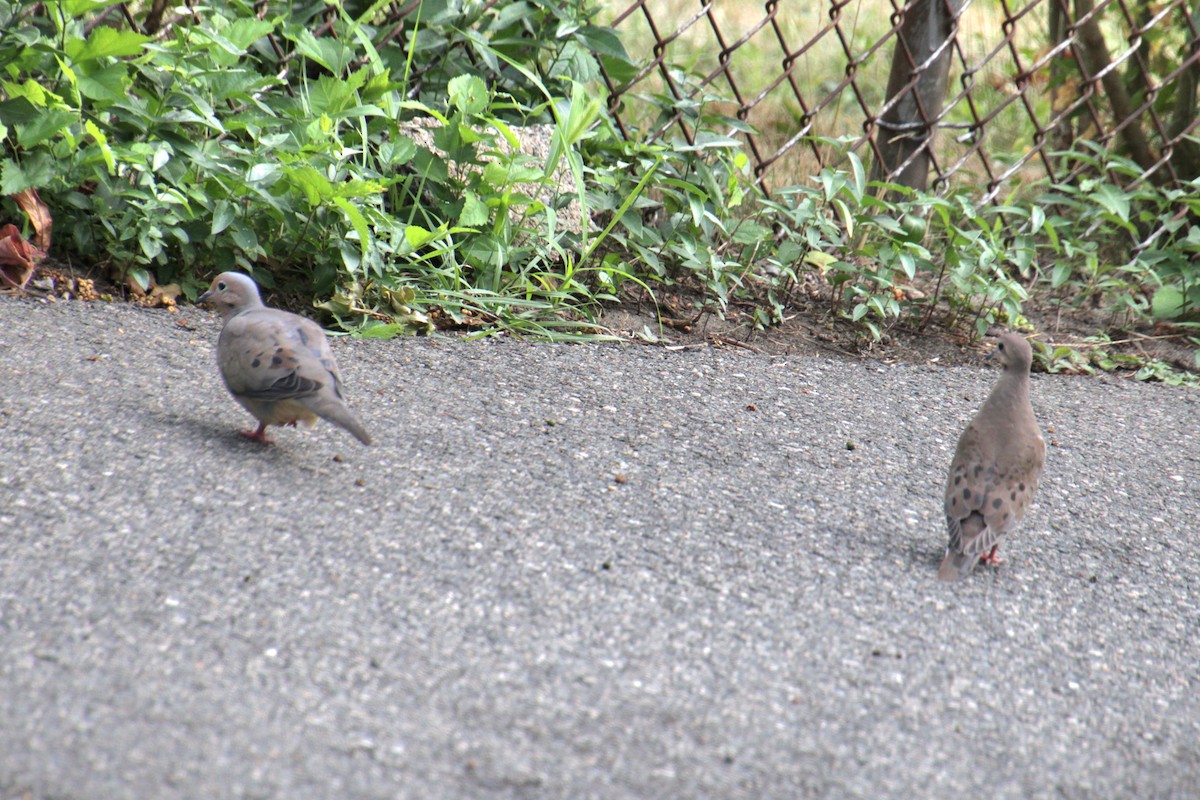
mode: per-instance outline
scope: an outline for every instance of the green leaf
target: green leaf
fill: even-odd
[[[772,230],[765,226],[752,221],[748,220],[739,224],[733,232],[732,240],[740,244],[753,244],[769,241],[772,235]]]
[[[1060,262],[1055,263],[1051,272],[1051,285],[1055,288],[1061,287],[1069,280],[1072,274],[1072,270],[1069,263]]]
[[[5,80],[0,85],[13,99],[20,98],[25,101],[24,105],[36,107],[32,109],[19,109],[11,106],[12,101],[5,101],[0,108],[6,112],[5,118],[12,122],[29,122],[42,109],[54,104],[61,104],[62,98],[52,93],[30,78],[19,85]],[[19,117],[16,112],[20,112]]]
[[[380,158],[384,165],[391,166],[399,166],[412,160],[417,152],[417,145],[412,139],[405,136],[398,136],[395,140],[383,142],[380,146]]]
[[[593,93],[589,93],[586,87],[576,82],[573,88],[569,109],[557,132],[561,135],[563,146],[572,147],[584,138],[601,115],[601,100]],[[557,162],[557,153],[552,159]]]
[[[132,278],[144,292],[148,292],[150,288],[150,276],[147,270],[143,268],[132,268],[126,271],[127,277]]]
[[[491,291],[500,291],[501,287],[497,278],[500,270],[506,262],[504,242],[491,235],[484,234],[469,238],[460,250],[471,264],[481,267],[490,268],[490,282],[481,275],[479,282],[487,289]]]
[[[252,255],[258,252],[260,248],[257,236],[253,229],[241,224],[235,224],[231,229],[231,235],[236,245],[244,252]]]
[[[393,82],[390,77],[390,70],[385,69],[381,72],[372,75],[363,86],[362,91],[363,102],[374,103],[384,99],[389,93],[403,90],[403,85]]]
[[[44,110],[32,123],[18,128],[17,139],[18,144],[24,148],[31,148],[55,136],[71,124],[78,120],[78,113],[57,108]]]
[[[333,185],[333,195],[342,198],[363,198],[375,196],[385,191],[383,185],[379,180],[362,180],[356,179],[341,182]]]
[[[418,225],[407,225],[404,230],[406,241],[414,250],[424,246],[434,240],[436,236],[434,233]]]
[[[81,72],[78,77],[77,84],[79,91],[82,96],[95,101],[105,101],[112,103],[126,99],[128,70],[124,63],[117,63],[104,68],[88,72]]]
[[[490,218],[490,211],[487,205],[474,192],[466,191],[463,198],[463,208],[457,221],[460,225],[468,227],[481,227],[487,224]]]
[[[367,221],[359,209],[344,197],[333,197],[332,203],[341,209],[349,220],[359,240],[360,249],[363,260],[367,260],[370,243],[370,229]]]
[[[292,39],[297,46],[297,52],[324,67],[335,75],[342,75],[354,58],[354,53],[353,49],[344,45],[340,40],[329,37],[316,38],[309,30],[300,30]]]
[[[100,150],[107,169],[110,175],[116,175],[116,162],[115,157],[108,143],[106,136],[93,121],[89,119],[85,124],[85,129],[90,136],[95,140]]]
[[[100,26],[93,29],[86,41],[75,38],[68,39],[65,45],[66,54],[76,63],[107,57],[122,57],[140,55],[144,48],[145,43],[150,41],[150,37],[126,30],[119,30],[106,26]]]
[[[151,224],[143,227],[139,232],[138,240],[143,254],[148,261],[153,261],[159,257],[163,251],[162,232],[156,225]],[[147,283],[143,283],[141,279],[137,279],[143,289],[148,289],[148,276]]]
[[[1037,205],[1033,205],[1030,212],[1030,219],[1031,225],[1030,234],[1036,234],[1041,230],[1046,220],[1045,213],[1041,207]]]
[[[1130,209],[1130,198],[1118,187],[1105,183],[1097,186],[1091,197],[1097,204],[1106,210],[1120,221],[1128,221]]]
[[[1151,301],[1151,314],[1158,319],[1175,319],[1182,315],[1185,304],[1185,297],[1182,291],[1173,286],[1163,286],[1156,290]]]
[[[219,200],[214,207],[211,231],[211,235],[215,236],[221,233],[231,225],[236,217],[235,211],[232,205],[226,200]]]
[[[77,18],[86,14],[106,8],[118,4],[122,0],[62,0],[60,6],[66,14],[73,18]]]
[[[243,17],[236,20],[223,32],[225,38],[238,49],[243,54],[250,45],[273,31],[276,26],[272,21]]]
[[[333,188],[329,180],[313,167],[308,165],[298,167],[285,167],[284,172],[293,184],[302,191],[309,205],[314,208],[333,195]]]
[[[504,188],[508,183],[508,172],[504,166],[492,160],[485,166],[482,175],[483,180],[491,186],[495,188]]]
[[[839,198],[833,198],[832,202],[842,220],[845,233],[848,238],[853,238],[854,234],[855,219],[847,204]]]
[[[244,49],[211,29],[201,28],[195,32],[193,42],[198,46],[202,46],[206,40],[209,45],[206,49],[215,66],[228,67],[235,65],[239,57],[244,53]]]
[[[618,34],[610,28],[597,27],[592,25],[584,25],[577,31],[577,37],[590,51],[599,56],[629,61],[629,57]]]
[[[414,168],[419,176],[435,184],[443,184],[448,180],[450,172],[449,167],[445,160],[423,147],[417,147],[412,159]]]
[[[507,168],[507,180],[515,184],[520,183],[538,183],[542,181],[544,177],[544,171],[532,163],[530,163],[523,159],[521,162],[510,164]]]
[[[821,251],[813,250],[805,254],[803,262],[817,268],[820,272],[824,273],[828,268],[838,260],[836,256]]]
[[[625,84],[635,78],[639,72],[638,66],[625,58],[618,58],[601,55],[600,61],[609,77],[618,85]]]
[[[373,339],[391,339],[406,332],[406,326],[399,323],[381,323],[364,327],[354,332],[354,338]]]
[[[448,89],[451,104],[465,114],[476,115],[483,111],[487,106],[489,95],[486,85],[481,78],[475,75],[459,75],[449,80]]]
[[[347,110],[357,107],[359,102],[357,92],[358,86],[353,82],[323,75],[317,81],[308,83],[309,115],[327,114],[334,117],[342,117]]]
[[[170,146],[164,143],[155,148],[151,160],[151,170],[156,173],[161,171],[170,161],[172,154]]]
[[[854,196],[854,200],[861,200],[865,192],[867,182],[866,175],[861,159],[854,152],[847,152],[847,156],[852,168]]]
[[[47,185],[56,176],[55,161],[49,152],[39,151],[26,156],[20,164],[10,159],[4,159],[0,164],[0,195],[10,195],[29,188],[36,188]]]
[[[39,119],[42,113],[42,108],[36,106],[25,96],[14,96],[12,100],[0,101],[0,118],[8,125],[22,125],[31,123]],[[4,84],[4,89],[12,93],[14,88],[9,84]]]

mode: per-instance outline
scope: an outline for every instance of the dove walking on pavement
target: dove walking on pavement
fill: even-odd
[[[226,386],[235,399],[260,422],[256,431],[240,431],[244,437],[266,443],[271,441],[264,433],[268,425],[312,426],[319,416],[347,430],[366,446],[372,443],[372,438],[346,404],[338,369],[324,331],[314,322],[299,315],[265,306],[261,301],[257,285],[247,274],[224,272],[214,278],[208,290],[196,302],[211,302],[225,320],[217,345],[218,364]]]
[[[1045,444],[1034,417],[1029,394],[1029,373],[1033,355],[1029,343],[1018,334],[1008,333],[1001,337],[993,354],[1003,366],[1003,372],[984,403],[960,437],[951,466],[944,497],[944,507],[950,542],[938,573],[939,580],[952,581],[966,577],[978,562],[999,563],[995,553],[1003,539],[1016,528],[1026,513],[1042,473],[1045,459]]]

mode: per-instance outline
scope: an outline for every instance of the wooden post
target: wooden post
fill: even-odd
[[[878,157],[872,167],[872,180],[885,180],[918,189],[926,188],[929,169],[929,154],[936,130],[936,121],[942,110],[952,53],[952,44],[963,0],[910,0],[902,10],[903,18],[894,50],[887,90],[887,109],[877,121],[876,148]]]

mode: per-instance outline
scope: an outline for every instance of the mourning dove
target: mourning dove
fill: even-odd
[[[321,417],[347,430],[365,445],[372,444],[371,437],[348,407],[343,397],[338,369],[324,331],[313,321],[292,313],[263,306],[256,283],[249,276],[235,272],[225,272],[215,277],[208,289],[196,302],[211,302],[225,320],[217,345],[217,359],[223,379],[232,396],[260,422],[256,431],[240,431],[247,438],[269,443],[265,430],[268,425],[300,425],[310,427]]]
[[[937,576],[944,581],[958,580],[968,575],[979,560],[990,564],[999,563],[996,552],[1003,538],[1017,527],[1027,511],[1043,470],[1045,455],[1045,444],[1035,421],[1029,395],[1029,373],[1032,357],[1030,344],[1017,333],[1003,335],[991,356],[998,358],[1004,370],[988,397],[959,439],[946,486],[944,501],[949,543]]]

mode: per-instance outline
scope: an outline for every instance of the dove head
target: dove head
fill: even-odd
[[[991,356],[995,358],[1007,372],[1023,374],[1028,374],[1032,361],[1032,352],[1031,347],[1027,340],[1019,334],[1010,332],[1002,336]]]
[[[262,307],[257,285],[249,276],[235,272],[224,272],[214,278],[208,290],[197,299],[198,303],[209,302],[217,309],[224,320],[246,309]]]

